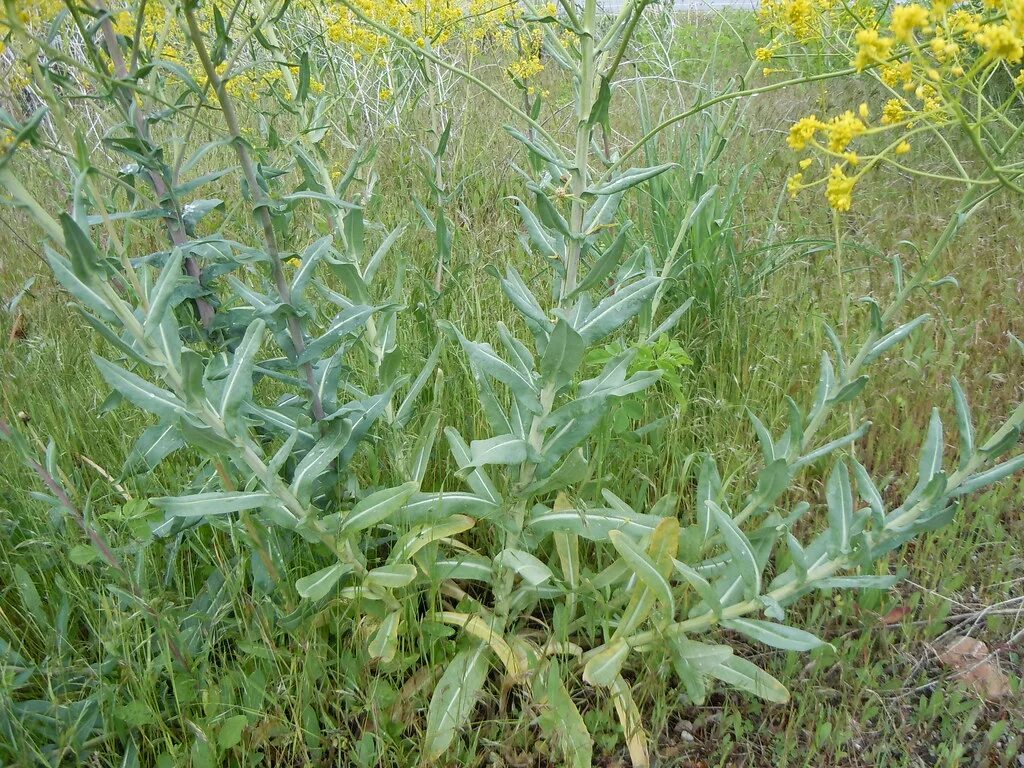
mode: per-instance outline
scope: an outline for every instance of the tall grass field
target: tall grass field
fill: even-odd
[[[759,8],[683,9],[648,0],[522,0],[6,0],[0,15],[0,479],[0,766],[634,766],[1024,766],[1024,1],[766,0]]]

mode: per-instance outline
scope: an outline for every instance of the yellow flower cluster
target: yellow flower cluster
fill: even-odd
[[[984,90],[996,70],[1012,67],[1013,93],[1001,96],[1007,104],[1024,96],[1024,70],[1018,70],[1024,58],[1024,0],[988,0],[952,8],[952,0],[935,0],[895,5],[887,17],[856,4],[828,5],[821,0],[766,0],[761,11],[762,30],[772,35],[771,45],[757,52],[757,58],[770,49],[772,58],[786,59],[790,46],[801,47],[812,37],[838,51],[847,51],[854,70],[869,73],[891,94],[882,104],[879,123],[869,126],[870,111],[865,103],[857,113],[849,109],[828,120],[811,115],[798,120],[789,130],[788,145],[799,153],[807,151],[825,157],[826,176],[808,180],[805,174],[813,160],[802,158],[799,171],[790,176],[787,186],[791,194],[822,185],[828,204],[837,211],[849,211],[854,187],[869,169],[885,161],[908,171],[924,173],[904,166],[901,158],[911,152],[910,136],[922,130],[939,130],[965,121],[962,105]],[[853,148],[859,138],[885,135],[885,142],[867,144],[881,147],[876,153],[858,154]]]

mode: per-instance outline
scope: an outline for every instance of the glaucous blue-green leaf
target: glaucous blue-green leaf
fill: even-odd
[[[678,573],[680,573],[693,588],[715,616],[722,616],[722,605],[717,592],[703,576],[691,567],[677,560],[673,560],[673,566]]]
[[[427,713],[423,752],[423,760],[432,762],[440,758],[449,748],[457,731],[467,723],[477,702],[489,668],[489,651],[486,643],[474,643],[472,647],[459,652],[447,666],[432,695]]]
[[[526,527],[531,533],[540,536],[558,532],[578,535],[585,539],[595,541],[606,541],[611,530],[620,530],[634,537],[640,537],[651,534],[662,518],[638,513],[628,513],[608,508],[598,508],[555,510],[544,508],[540,511],[536,511],[527,518]]]
[[[472,468],[464,475],[464,480],[476,494],[492,504],[501,505],[502,499],[486,471],[473,464],[469,446],[465,442],[457,430],[451,427],[446,427],[444,433],[449,445],[453,458],[460,469]]]
[[[748,692],[758,697],[774,703],[786,703],[789,699],[789,693],[785,686],[767,672],[739,656],[733,655],[719,665],[708,670],[709,674],[731,686]]]
[[[156,386],[136,375],[94,354],[93,360],[107,384],[131,403],[144,410],[165,419],[174,419],[186,416],[188,412],[184,403],[174,394]]]
[[[377,660],[385,663],[389,662],[394,658],[398,645],[398,636],[402,612],[398,609],[387,614],[368,644],[367,649],[371,659]]]
[[[581,325],[576,330],[588,346],[616,330],[635,315],[645,303],[651,300],[662,278],[653,276],[643,278],[620,289],[616,293],[601,301],[590,313]]]
[[[351,424],[348,420],[336,419],[323,425],[324,436],[309,450],[296,467],[292,475],[291,490],[302,503],[308,503],[313,493],[316,481],[331,466],[351,436]]]
[[[545,696],[539,703],[540,709],[539,724],[548,741],[554,745],[563,757],[565,767],[570,768],[592,768],[593,740],[584,720],[561,678],[560,669],[556,659],[549,664],[545,689]]]
[[[971,493],[1009,477],[1024,468],[1024,453],[995,466],[988,470],[968,477],[962,484],[953,491],[953,496],[960,496]]]
[[[711,454],[707,454],[702,462],[698,478],[698,483],[695,501],[695,512],[699,531],[702,542],[707,541],[712,529],[712,518],[707,506],[708,501],[720,503],[722,496],[722,481],[714,458]]]
[[[552,386],[556,391],[571,382],[583,358],[586,348],[582,338],[565,320],[559,319],[550,336],[540,364],[540,373],[545,386]]]
[[[149,311],[145,318],[143,328],[145,337],[151,337],[155,328],[159,326],[169,308],[172,295],[177,284],[181,280],[183,255],[180,248],[174,247],[171,252],[149,296]]]
[[[652,178],[672,168],[677,167],[677,163],[667,163],[652,167],[629,169],[619,176],[604,183],[591,186],[587,189],[586,194],[595,196],[610,195],[625,191],[634,186]]]
[[[528,583],[534,586],[538,586],[545,583],[553,578],[551,570],[535,556],[520,549],[508,548],[498,553],[494,558],[494,565],[512,570]]]
[[[118,317],[110,305],[100,292],[90,284],[80,279],[74,272],[66,259],[55,251],[49,245],[44,245],[44,252],[55,277],[70,294],[103,320],[109,323],[120,324]]]
[[[517,435],[508,434],[482,440],[474,440],[470,445],[471,466],[477,467],[488,465],[517,465],[527,460],[529,453],[529,446],[527,442]]]
[[[250,324],[232,359],[232,365],[221,387],[217,408],[218,412],[225,421],[230,421],[237,416],[240,406],[252,398],[253,371],[256,355],[262,345],[266,323],[258,318]]]
[[[417,484],[409,482],[397,487],[384,489],[371,494],[359,501],[356,505],[342,520],[339,531],[339,535],[354,533],[380,523],[388,518],[400,509],[418,488]]]
[[[323,334],[309,343],[304,352],[297,358],[297,364],[301,365],[319,358],[332,346],[348,335],[361,328],[372,315],[379,308],[365,305],[356,305],[344,310],[335,317],[330,326]]]
[[[624,638],[618,638],[603,647],[590,657],[584,667],[583,680],[591,685],[606,687],[610,686],[618,676],[631,650]]]
[[[781,624],[756,619],[736,618],[721,621],[724,627],[734,630],[768,646],[784,650],[801,651],[807,651],[823,645],[822,641],[812,634],[800,629]]]
[[[125,463],[125,472],[139,471],[143,468],[150,470],[154,469],[171,453],[183,447],[185,443],[178,427],[174,424],[158,424],[146,429],[135,443]]]
[[[592,290],[602,284],[619,264],[627,239],[627,234],[631,227],[631,222],[627,222],[620,227],[615,239],[603,252],[599,258],[595,261],[574,291],[570,295],[570,299],[586,291]],[[612,198],[604,198],[603,201],[608,201]],[[585,229],[589,229],[586,222]]]
[[[417,571],[415,566],[405,563],[398,563],[381,566],[370,571],[365,577],[363,583],[367,587],[374,587],[386,589],[396,589],[409,585],[416,577]]]
[[[876,360],[887,351],[904,340],[917,328],[929,319],[929,314],[923,314],[900,326],[883,337],[873,345],[865,356],[863,363],[868,364]]]
[[[826,487],[826,497],[828,512],[829,530],[832,537],[835,550],[843,554],[849,552],[854,518],[853,498],[848,469],[844,461],[838,461],[829,476]]]
[[[637,545],[630,537],[618,530],[611,530],[608,535],[611,542],[619,554],[627,563],[642,583],[652,591],[665,608],[665,616],[675,616],[675,604],[670,584],[644,550]]]
[[[328,594],[343,576],[352,570],[352,566],[345,563],[336,563],[297,580],[295,584],[296,590],[301,597],[313,601],[320,600]]]
[[[761,570],[749,541],[744,533],[740,530],[729,516],[714,501],[708,501],[707,506],[714,521],[723,538],[743,581],[755,596],[760,593],[761,577]]]
[[[218,491],[179,496],[171,496],[152,498],[149,503],[171,515],[179,517],[201,517],[213,515],[221,515],[268,506],[277,506],[281,503],[276,497],[268,493],[259,492]]]

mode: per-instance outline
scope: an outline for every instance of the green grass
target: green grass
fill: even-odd
[[[416,671],[397,664],[374,670],[359,660],[366,637],[339,632],[345,609],[332,607],[311,626],[284,636],[269,629],[270,613],[251,596],[230,530],[212,527],[189,532],[178,545],[134,550],[129,499],[174,493],[189,481],[187,460],[171,460],[156,473],[113,482],[146,418],[127,406],[101,413],[107,391],[88,354],[104,346],[68,306],[35,252],[36,234],[20,216],[4,209],[0,238],[0,296],[10,297],[34,274],[36,281],[14,315],[0,314],[0,411],[19,416],[41,447],[52,437],[79,504],[105,524],[156,604],[188,619],[205,641],[200,675],[169,675],[155,665],[149,625],[139,611],[108,590],[100,564],[76,565],[68,556],[81,534],[32,495],[40,485],[0,446],[0,663],[0,761],[16,765],[59,762],[60,755],[39,750],[101,712],[115,724],[97,751],[96,765],[120,765],[126,749],[137,749],[139,765],[203,765],[203,739],[223,736],[228,718],[243,712],[253,724],[234,754],[239,765],[410,765],[416,758],[421,725],[395,725],[395,707],[422,711],[431,687],[399,688]],[[1018,478],[965,502],[954,523],[891,557],[909,579],[891,593],[827,594],[799,603],[791,623],[812,628],[834,647],[797,655],[749,647],[744,651],[787,684],[794,696],[789,705],[768,705],[732,692],[717,691],[702,708],[663,686],[667,667],[652,663],[633,685],[662,765],[897,766],[1019,765],[1024,750],[1020,636],[1024,615],[1024,491]],[[723,188],[740,179],[721,249],[708,252],[710,278],[676,338],[695,362],[681,373],[686,400],[675,402],[665,388],[632,407],[670,422],[641,441],[625,425],[599,447],[602,470],[625,499],[643,506],[669,492],[683,496],[681,515],[691,514],[692,456],[710,450],[728,478],[756,466],[757,449],[745,408],[782,423],[785,395],[806,399],[812,390],[826,321],[852,340],[865,319],[855,303],[843,329],[844,301],[889,290],[888,258],[897,254],[908,263],[939,234],[955,192],[890,174],[867,182],[845,227],[842,265],[837,262],[828,215],[818,199],[784,200],[784,181],[794,162],[783,141],[788,123],[810,110],[858,103],[862,94],[811,88],[767,96],[746,107],[737,134],[709,173]],[[864,415],[876,424],[857,456],[895,491],[909,484],[932,405],[951,415],[950,376],[957,375],[983,422],[996,420],[1023,396],[1024,356],[1009,343],[1008,332],[1024,337],[1024,214],[1010,198],[995,200],[965,227],[941,265],[960,283],[917,298],[906,314],[928,310],[936,320],[874,371]],[[440,299],[427,290],[433,271],[432,238],[412,222],[397,251],[409,266],[408,302],[424,320],[403,326],[405,346],[424,357],[434,338],[429,318],[448,317],[471,337],[493,339],[496,320],[515,325],[516,317],[485,268],[510,261],[530,269],[516,242],[517,219],[504,197],[520,193],[521,181],[501,159],[512,146],[482,115],[465,117],[452,175],[466,180],[456,201],[453,276]],[[486,699],[449,764],[469,764],[546,765],[546,748],[513,699]],[[945,632],[968,632],[991,647],[1014,692],[1002,702],[984,703],[935,660],[934,645]],[[416,178],[407,147],[385,140],[376,164],[381,179],[368,216],[390,229],[409,209],[405,179]],[[722,82],[745,65],[743,49],[722,24],[714,72],[705,73],[701,58],[707,20],[679,30],[677,77]],[[624,759],[610,702],[595,699],[587,718],[605,765]],[[459,351],[448,347],[442,357],[447,399],[475,404],[472,381]],[[428,624],[417,643],[444,658],[452,641]],[[466,433],[484,422],[474,404],[443,418]],[[654,115],[673,112],[671,88],[651,89]],[[824,479],[811,473],[797,494],[817,504]],[[439,450],[429,480],[439,486],[452,470]],[[642,196],[635,196],[632,217],[649,227],[650,213]],[[370,482],[379,458],[364,452],[358,470]],[[624,134],[640,135],[631,111],[620,122]],[[897,606],[908,611],[889,626],[880,619]],[[658,151],[680,160],[680,148],[665,144]],[[214,573],[227,574],[223,586],[206,584]],[[297,574],[307,565],[301,552],[293,563]],[[749,19],[729,17],[749,34]]]

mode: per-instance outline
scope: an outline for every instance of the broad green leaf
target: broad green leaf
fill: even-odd
[[[243,732],[248,725],[248,718],[243,713],[226,718],[220,725],[217,737],[218,746],[223,750],[227,750],[236,746],[240,743]]]
[[[824,645],[822,641],[812,634],[800,629],[781,624],[754,619],[737,618],[722,621],[723,626],[738,632],[766,645],[784,650],[805,651]]]
[[[618,290],[615,294],[600,302],[577,329],[579,334],[587,345],[591,345],[618,328],[634,316],[653,296],[661,282],[661,277],[646,277]]]
[[[256,319],[248,327],[241,342],[234,352],[231,368],[223,383],[217,408],[218,412],[226,422],[235,418],[242,403],[252,399],[253,370],[256,356],[262,344],[266,323],[261,319]]]
[[[154,330],[159,326],[168,310],[172,296],[177,285],[181,281],[183,254],[180,248],[174,247],[168,257],[157,281],[149,295],[149,311],[145,318],[144,325],[144,335],[148,338],[152,336]]]
[[[957,418],[960,446],[960,464],[962,468],[974,453],[974,427],[967,398],[957,379],[953,377],[951,386],[954,397],[954,402]]]
[[[838,461],[827,479],[826,496],[828,510],[829,530],[835,547],[837,551],[844,554],[849,552],[853,525],[854,508],[849,473],[845,462]]]
[[[609,532],[609,539],[619,554],[629,565],[643,584],[655,594],[665,608],[665,615],[671,617],[675,615],[675,604],[670,584],[655,564],[648,556],[646,552],[621,531],[614,530]],[[671,520],[666,517],[665,522]]]
[[[427,712],[423,757],[424,761],[436,761],[447,751],[457,731],[467,723],[474,709],[489,668],[488,647],[485,643],[477,643],[472,647],[457,654],[447,667],[433,693]]]
[[[726,513],[715,502],[708,502],[708,508],[738,569],[743,581],[755,596],[760,595],[761,572],[749,540]]]
[[[592,768],[593,741],[583,718],[562,681],[558,661],[552,661],[549,667],[545,689],[546,696],[540,703],[541,712],[538,722],[548,741],[553,743],[564,758],[564,765],[570,768]]]
[[[416,578],[417,572],[415,566],[408,564],[389,564],[371,570],[365,577],[363,582],[364,586],[388,589],[397,589],[408,585]]]
[[[872,346],[863,361],[865,365],[875,361],[888,350],[901,342],[930,317],[928,314],[923,314],[904,324],[892,331],[882,338]]]
[[[344,419],[336,419],[322,426],[326,433],[306,454],[293,472],[291,486],[291,490],[302,503],[308,503],[312,494],[315,482],[330,466],[344,448],[351,436],[351,422]]]
[[[339,529],[339,535],[353,533],[373,526],[383,521],[398,511],[416,491],[418,487],[416,483],[409,482],[394,488],[385,489],[371,494],[360,501],[356,505],[344,518]]]
[[[541,379],[556,391],[571,382],[584,356],[585,346],[581,336],[563,319],[559,319],[551,333],[540,364]]]
[[[401,611],[397,610],[389,613],[375,632],[367,648],[370,658],[387,664],[394,658],[398,645],[398,634],[401,616]]]
[[[786,703],[789,699],[789,692],[780,682],[768,673],[750,662],[740,657],[733,655],[718,666],[708,670],[709,674],[732,686],[774,703]]]
[[[186,406],[179,398],[169,391],[159,388],[136,375],[94,354],[93,360],[107,384],[131,403],[144,410],[163,418],[174,419],[185,417],[188,413]]]
[[[471,466],[476,467],[491,465],[517,465],[527,460],[529,453],[529,444],[519,436],[511,434],[506,434],[483,440],[474,440],[470,445]]]
[[[280,501],[271,494],[259,492],[246,492],[222,491],[180,496],[169,496],[150,499],[150,503],[173,516],[191,518],[227,514],[267,506],[280,506]]]
[[[584,667],[583,680],[591,685],[608,687],[613,684],[631,650],[624,638],[618,638],[603,647],[589,659]]]
[[[315,601],[321,599],[326,596],[343,576],[352,570],[352,566],[344,563],[336,563],[314,573],[299,579],[295,583],[296,591],[303,598]]]
[[[587,189],[586,193],[594,196],[609,195],[625,191],[632,187],[678,166],[676,163],[667,163],[653,167],[629,169],[618,177],[607,182],[593,186]]]
[[[643,726],[641,715],[632,695],[632,691],[629,684],[618,674],[610,686],[610,692],[617,715],[626,741],[631,763],[634,768],[650,768],[650,757],[648,747],[648,735]]]
[[[549,510],[545,509],[530,516],[527,521],[527,528],[532,534],[541,535],[557,532],[576,534],[585,539],[596,541],[607,540],[609,531],[620,530],[634,537],[639,537],[652,533],[660,521],[658,517],[636,513],[627,513],[605,508],[593,508],[591,509]]]
[[[545,583],[553,578],[551,571],[546,565],[533,555],[520,549],[508,548],[498,553],[494,558],[495,565],[512,570],[528,583],[534,586],[538,586]]]
[[[722,606],[718,594],[708,581],[696,571],[689,566],[674,559],[673,566],[687,581],[709,607],[712,613],[719,618],[722,614]]]

